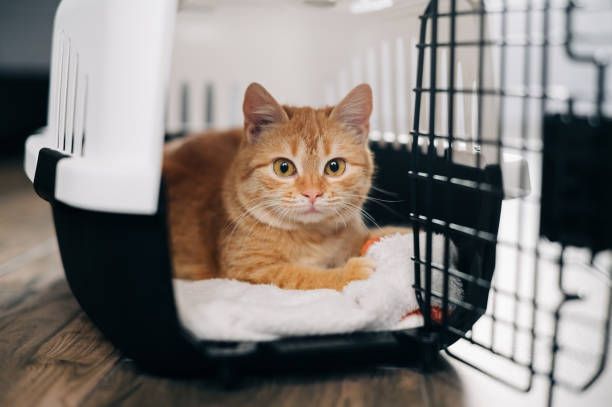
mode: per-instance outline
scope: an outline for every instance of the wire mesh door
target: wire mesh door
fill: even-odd
[[[552,404],[557,386],[578,393],[590,387],[602,373],[608,355],[611,305],[612,194],[609,181],[612,176],[612,108],[607,95],[612,88],[608,82],[612,31],[604,21],[612,21],[612,6],[609,2],[535,1],[522,0],[480,1],[467,8],[456,0],[441,1],[433,0],[421,16],[418,64],[411,148],[411,219],[415,229],[415,281],[425,320],[425,330],[435,334],[443,346],[461,338],[455,345],[446,348],[447,354],[520,391],[531,391],[536,377],[547,379],[548,405]],[[434,202],[435,190],[442,187],[468,189],[493,199],[504,197],[499,224],[482,213],[483,222],[467,225],[448,215],[457,212],[457,201]],[[463,175],[430,163],[463,161],[467,150],[473,167],[490,169],[491,176],[467,182]],[[479,262],[467,268],[457,267],[451,256],[453,246],[465,253],[478,254]],[[473,84],[461,84],[461,60],[477,64],[478,78]],[[444,234],[443,265],[432,261],[434,234]],[[449,281],[461,281],[463,298],[449,298]],[[460,27],[468,23],[478,27],[477,37],[466,37]],[[444,282],[440,289],[432,288],[432,275],[441,274]],[[465,116],[472,119],[472,131],[466,132],[462,124]],[[508,162],[521,159],[525,165],[507,167]],[[438,305],[443,310],[439,318],[431,311]]]

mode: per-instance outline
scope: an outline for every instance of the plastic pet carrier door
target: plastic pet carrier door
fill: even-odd
[[[473,165],[480,168],[484,162],[504,162],[504,154],[522,158],[526,162],[501,174],[503,187],[481,180],[470,185],[443,174],[434,166],[423,172],[413,171],[414,228],[427,230],[429,249],[431,231],[443,230],[446,235],[485,251],[494,246],[493,259],[483,258],[496,264],[494,275],[467,274],[446,264],[434,264],[429,256],[415,259],[416,264],[426,269],[426,278],[419,285],[424,310],[429,307],[433,298],[441,298],[445,307],[452,303],[471,318],[468,329],[459,329],[443,319],[441,326],[426,320],[427,326],[443,338],[459,336],[463,339],[445,353],[518,390],[546,389],[548,405],[552,405],[556,390],[580,393],[589,388],[603,372],[608,355],[611,301],[610,226],[610,190],[605,184],[612,173],[609,158],[611,148],[609,63],[612,33],[605,22],[612,16],[612,7],[601,2],[545,1],[481,1],[470,11],[457,2],[432,1],[422,16],[419,62],[413,136],[427,140],[422,143],[413,138],[413,152],[426,143],[429,158],[436,155],[436,141],[444,147],[444,154],[449,163],[457,159],[455,147],[467,142],[478,152]],[[502,204],[499,230],[467,228],[447,216],[455,209],[452,199],[438,204],[434,191],[443,183],[481,191],[489,196],[515,197]],[[429,275],[437,270],[446,276],[458,276],[475,291],[476,301],[457,303],[432,290]],[[478,62],[477,82],[464,83],[458,62],[469,56]],[[466,98],[471,105],[472,133],[463,132],[462,115]],[[477,27],[476,35],[467,35],[460,28],[467,24]],[[443,115],[442,126],[438,126],[434,116]],[[516,180],[510,188],[509,178]]]
[[[26,142],[25,169],[39,195],[51,203],[65,273],[75,296],[96,326],[127,356],[153,371],[176,373],[215,371],[225,374],[253,370],[381,363],[427,363],[440,350],[524,392],[544,378],[552,390],[556,385],[580,391],[590,386],[602,371],[607,354],[610,312],[610,266],[603,255],[610,247],[610,191],[601,183],[612,175],[610,129],[605,31],[607,7],[593,9],[566,1],[364,1],[248,1],[64,0],[57,11],[54,29],[48,126]],[[371,122],[370,144],[378,169],[367,211],[377,225],[409,225],[415,230],[414,280],[425,324],[415,329],[290,338],[264,342],[219,342],[198,340],[181,325],[175,304],[161,163],[164,140],[207,129],[241,126],[241,95],[252,80],[262,83],[282,102],[301,105],[335,104],[352,86],[365,81],[373,87],[375,108]],[[444,235],[443,262],[434,261],[433,235]],[[573,324],[589,327],[579,340],[565,335]],[[449,296],[450,280],[459,281],[464,295],[459,299]],[[590,374],[577,378],[572,363],[588,364]],[[458,248],[458,262],[451,263],[450,243]],[[432,280],[441,277],[442,288],[433,287]]]

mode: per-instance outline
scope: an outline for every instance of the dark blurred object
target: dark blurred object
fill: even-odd
[[[46,123],[46,114],[49,82],[48,78],[51,49],[53,18],[60,0],[26,0],[12,1],[0,0],[0,158],[12,155],[20,155],[23,151],[24,142],[28,135]]]
[[[46,124],[49,81],[48,75],[39,73],[21,73],[0,71],[0,157],[22,154],[25,140],[32,132]]]
[[[608,186],[612,175],[612,161],[609,156],[612,149],[612,119],[603,117],[597,120],[578,116],[554,114],[544,118],[543,170],[540,231],[542,235],[553,241],[568,245],[588,248],[595,252],[612,248],[612,212],[612,189]]]

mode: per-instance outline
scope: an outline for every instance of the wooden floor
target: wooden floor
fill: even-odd
[[[129,360],[123,358],[100,334],[84,315],[71,295],[63,276],[54,236],[50,211],[46,203],[36,197],[16,161],[0,163],[0,406],[109,405],[238,405],[261,406],[290,405],[462,406],[517,405],[542,405],[546,385],[536,385],[534,391],[527,395],[518,393],[453,360],[442,361],[442,368],[426,376],[412,369],[381,367],[350,374],[300,377],[251,378],[240,389],[229,391],[204,380],[181,380],[156,377],[143,372]],[[604,385],[588,398],[590,405],[606,405],[612,396],[609,386]],[[575,396],[557,397],[561,405],[574,405]],[[610,375],[602,380],[610,384]]]

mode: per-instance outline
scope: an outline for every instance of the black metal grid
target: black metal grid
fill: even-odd
[[[519,5],[503,0],[494,8],[481,0],[472,7],[459,9],[460,2],[432,0],[421,18],[412,136],[411,219],[414,227],[415,267],[415,287],[424,315],[425,330],[439,336],[441,344],[447,343],[457,336],[489,356],[514,367],[513,373],[489,367],[486,358],[477,363],[453,348],[446,348],[447,354],[520,391],[530,391],[537,377],[545,377],[548,383],[548,404],[552,405],[555,387],[559,386],[574,392],[584,391],[594,383],[604,369],[607,358],[612,290],[610,283],[612,270],[600,270],[590,261],[576,258],[576,253],[561,239],[551,255],[550,243],[538,238],[533,248],[523,244],[521,238],[528,222],[526,205],[540,205],[541,193],[537,190],[519,198],[515,241],[500,240],[491,230],[467,229],[433,213],[433,189],[441,176],[431,164],[438,155],[436,144],[442,141],[446,147],[444,157],[449,163],[454,161],[454,147],[459,141],[472,143],[476,152],[473,165],[478,168],[484,167],[482,148],[493,149],[494,163],[502,163],[504,151],[510,150],[524,158],[530,155],[541,158],[545,148],[543,142],[544,123],[551,114],[551,102],[567,106],[562,115],[569,123],[579,119],[574,107],[577,102],[588,102],[592,107],[585,117],[595,128],[605,122],[607,61],[579,50],[576,44],[578,38],[587,43],[598,43],[605,34],[599,34],[597,39],[577,33],[574,22],[577,13],[589,11],[571,1],[557,2],[546,0],[535,2],[526,1]],[[512,251],[517,260],[513,271],[514,285],[510,288],[498,286],[492,276],[466,274],[450,264],[450,246],[459,234],[461,239]],[[551,52],[552,47],[562,48],[568,61],[593,67],[596,72],[595,81],[584,86],[594,91],[591,98],[578,95],[560,96],[553,94]],[[563,380],[558,363],[564,358],[585,359],[584,352],[560,342],[560,332],[564,325],[577,323],[593,331],[601,340],[595,350],[590,375],[581,380],[574,378]],[[600,274],[604,282],[604,300],[597,306],[602,318],[596,319],[585,315],[568,317],[565,312],[574,302],[586,301],[567,280],[568,261],[581,265],[589,276]],[[476,94],[478,118],[474,139],[455,133],[456,94]],[[455,81],[458,51],[476,48],[478,77],[475,89],[457,88]],[[506,102],[514,98],[520,103],[519,136],[511,143],[506,133]],[[554,274],[558,299],[551,305],[542,300],[541,294],[552,289],[541,285],[543,268]],[[449,282],[451,278],[460,279],[464,288],[478,287],[477,293],[460,300],[449,298]],[[491,49],[496,49],[499,64],[497,85],[489,84],[485,74]],[[469,186],[483,194],[498,197],[504,195],[503,187],[497,184],[478,181]],[[433,236],[436,232],[445,236],[443,265],[432,261]],[[466,17],[477,19],[477,39],[461,39],[458,32]],[[439,87],[439,50],[444,50],[449,54],[447,88]],[[490,108],[495,111],[493,134],[486,134],[483,123],[485,97]],[[522,86],[511,88],[506,81],[510,68],[522,71]],[[519,15],[524,21],[519,37],[509,31],[509,17]],[[496,16],[499,38],[488,38],[487,21],[490,16]],[[453,314],[459,312],[471,315],[471,322],[480,319],[480,325],[457,324]],[[552,17],[564,17],[564,32],[559,36],[551,32]],[[446,108],[448,119],[442,132],[436,126],[436,112]],[[510,48],[522,53],[522,64],[518,67],[507,59]],[[442,174],[448,191],[462,179],[455,174]],[[510,318],[504,318],[498,310],[500,301],[512,302]],[[509,333],[509,350],[501,350],[496,344],[501,333]],[[432,288],[433,273],[443,273],[442,293]],[[435,302],[441,303],[442,319],[434,322],[430,311]],[[532,288],[530,294],[523,294],[520,289],[528,277]],[[532,271],[527,275],[523,269],[525,261],[531,262]],[[422,110],[427,110],[426,130],[421,122]],[[598,247],[585,243],[587,249],[598,250],[612,247]],[[539,111],[535,123],[531,110],[535,105]],[[529,135],[534,124],[539,134],[534,138]],[[441,106],[441,94],[446,95],[446,106]],[[448,39],[442,38],[442,25],[447,32]],[[534,34],[534,25],[540,27],[540,34]],[[527,176],[521,166],[520,180]],[[447,206],[453,205],[449,191]],[[424,144],[427,150],[425,155],[421,154]],[[540,363],[544,354],[547,363]],[[594,210],[583,206],[582,211]],[[420,231],[425,233],[424,243]]]

